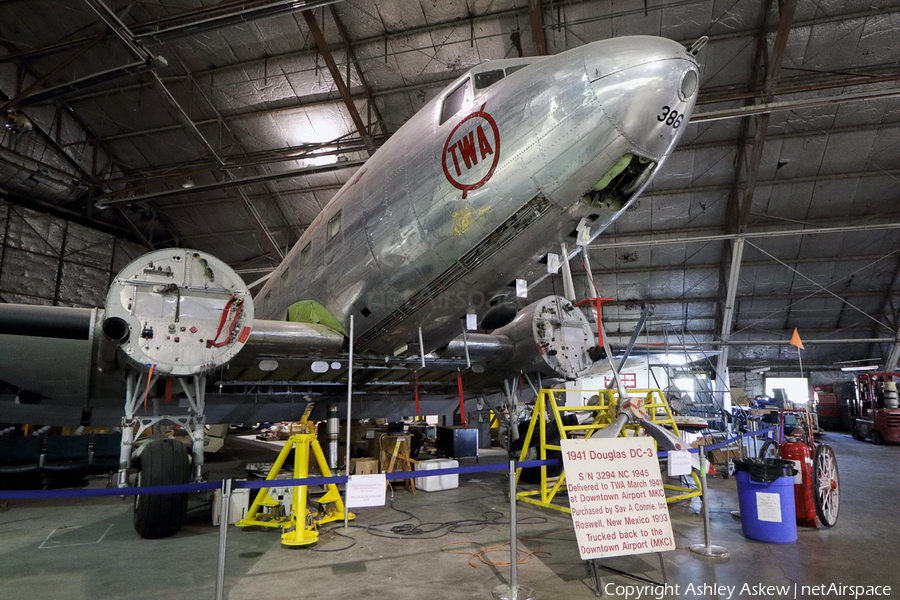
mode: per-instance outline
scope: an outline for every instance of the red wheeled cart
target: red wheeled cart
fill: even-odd
[[[760,458],[780,458],[793,461],[798,472],[795,478],[794,490],[797,524],[803,526],[816,527],[820,524],[825,527],[832,527],[837,520],[839,509],[839,474],[835,455],[831,447],[823,443],[815,444],[813,434],[812,420],[807,410],[799,409],[784,409],[778,411],[778,440],[767,440],[760,449]]]

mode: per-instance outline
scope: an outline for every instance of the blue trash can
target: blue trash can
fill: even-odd
[[[792,461],[769,458],[746,458],[734,460],[743,534],[748,538],[763,542],[778,543],[794,543],[797,539],[797,530],[794,495],[794,476],[796,472]]]

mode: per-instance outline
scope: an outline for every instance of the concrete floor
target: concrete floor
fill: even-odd
[[[229,529],[226,573],[226,598],[412,599],[491,598],[491,589],[508,582],[509,567],[469,566],[469,556],[445,551],[501,545],[508,541],[508,479],[502,472],[461,476],[459,489],[413,495],[400,487],[394,492],[392,506],[357,510],[358,517],[349,530],[329,525],[315,546],[289,550],[281,546],[278,532]],[[900,447],[857,442],[839,433],[829,433],[824,439],[835,448],[841,475],[842,509],[837,525],[831,529],[800,529],[797,544],[764,544],[743,538],[740,522],[730,513],[738,507],[735,479],[711,478],[712,542],[731,551],[729,560],[699,558],[686,548],[704,540],[699,500],[670,507],[677,549],[664,554],[670,588],[665,598],[853,598],[853,591],[803,590],[802,586],[892,586],[888,596],[900,597],[900,575],[897,558]],[[131,525],[131,501],[112,498],[0,502],[0,599],[28,597],[45,600],[214,598],[218,528],[211,526],[208,506],[195,505],[183,530],[173,538],[151,541],[138,539]],[[569,514],[518,504],[520,547],[537,553],[518,568],[519,581],[543,599],[594,598],[596,593],[586,564],[579,559]],[[608,566],[660,580],[656,555],[604,560]],[[620,575],[604,574],[602,581],[609,597],[637,598],[637,591],[616,587],[646,585]],[[220,459],[210,464],[213,477],[240,473],[238,462]],[[391,528],[411,524],[433,532],[419,536],[398,536]],[[508,546],[487,556],[495,562],[509,561]],[[790,586],[787,593],[752,588],[759,586]],[[438,525],[468,519],[468,527]],[[253,450],[251,460],[265,458],[264,453]]]

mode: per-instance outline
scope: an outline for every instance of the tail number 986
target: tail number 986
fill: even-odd
[[[667,106],[661,108],[662,113],[657,116],[657,120],[664,123],[665,125],[670,126],[676,129],[679,127],[682,122],[683,114]]]

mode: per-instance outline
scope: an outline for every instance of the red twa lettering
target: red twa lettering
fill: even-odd
[[[473,165],[477,165],[478,161],[474,144],[474,132],[469,132],[468,135],[464,135],[461,140],[457,142],[456,146],[459,148],[465,162],[466,168],[470,169]]]
[[[449,149],[452,154],[453,161],[457,176],[461,176],[461,171],[459,165],[458,159],[456,153],[457,144],[453,144],[455,145],[449,147]]]
[[[493,151],[488,141],[482,126],[480,124],[477,129],[477,133],[481,155],[482,160],[483,158],[484,160],[487,154],[493,154]]]
[[[474,138],[477,132],[478,144],[478,149],[481,155],[483,161],[488,155],[493,154],[493,150],[481,125],[480,124],[475,132],[470,132],[449,148],[453,159],[454,165],[457,175],[461,175],[461,171],[456,153],[458,149],[465,163],[466,168],[469,169],[478,164],[478,158],[475,147]]]
[[[442,163],[443,171],[449,183],[462,191],[462,197],[466,198],[469,191],[482,187],[491,177],[498,164],[500,152],[500,133],[496,123],[489,113],[485,112],[483,106],[479,110],[466,117],[455,126],[448,136],[443,148]]]

